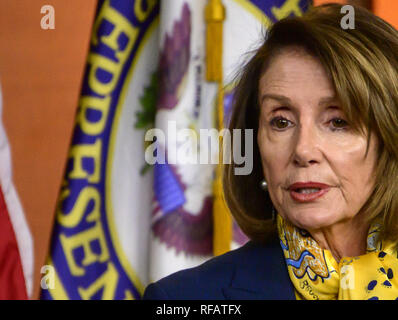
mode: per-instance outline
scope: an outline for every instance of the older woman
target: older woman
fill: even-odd
[[[314,8],[302,18],[287,18],[272,26],[264,43],[245,67],[236,89],[235,103],[230,125],[231,129],[253,129],[258,137],[254,150],[253,172],[247,176],[234,175],[235,164],[227,165],[224,173],[224,191],[229,208],[242,229],[252,239],[247,245],[209,261],[199,267],[179,272],[150,285],[145,292],[145,299],[398,299],[398,293],[398,32],[387,23],[364,9],[355,8],[355,29],[343,30],[340,25],[341,15],[339,5],[328,5]]]

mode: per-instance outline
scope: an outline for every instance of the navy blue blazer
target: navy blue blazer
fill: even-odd
[[[199,266],[177,272],[149,285],[144,292],[143,300],[274,300],[295,300],[294,288],[290,280],[282,250],[278,239],[266,245],[261,245],[250,241],[242,247],[211,259]]]

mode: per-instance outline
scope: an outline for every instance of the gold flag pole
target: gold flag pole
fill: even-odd
[[[222,61],[223,47],[223,22],[225,19],[225,9],[221,0],[208,0],[205,10],[206,30],[206,81],[218,82],[217,108],[218,128],[221,132],[224,126],[224,110],[223,105],[224,101],[223,80],[223,65]],[[222,173],[223,169],[222,160],[222,136],[219,136],[219,163],[216,172],[216,178],[213,185],[213,194],[214,198],[213,207],[213,251],[214,255],[219,255],[230,250],[230,243],[232,239],[232,221],[230,213],[226,205],[223,194],[222,181]]]

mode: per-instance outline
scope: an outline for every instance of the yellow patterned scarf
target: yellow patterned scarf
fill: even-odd
[[[338,264],[329,250],[322,249],[308,233],[294,226],[278,215],[277,224],[280,240],[286,261],[290,278],[294,286],[297,299],[314,300],[398,300],[398,258],[393,244],[380,241],[379,236],[380,224],[375,223],[369,229],[367,244],[367,253],[360,256],[342,258]]]

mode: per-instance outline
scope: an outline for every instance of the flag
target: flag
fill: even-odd
[[[169,0],[162,3],[160,12],[159,59],[159,87],[155,127],[166,135],[157,139],[155,150],[163,155],[159,159],[166,158],[162,163],[154,163],[154,200],[151,224],[150,267],[149,280],[155,281],[177,270],[196,266],[213,256],[241,246],[248,240],[231,216],[223,199],[221,184],[221,167],[219,155],[223,147],[217,146],[220,130],[227,125],[233,100],[234,78],[237,72],[244,63],[250,57],[249,53],[261,45],[264,32],[272,23],[290,15],[300,15],[309,7],[309,1],[291,0],[203,0],[197,1]],[[209,154],[209,161],[205,163],[200,162],[202,153]],[[207,139],[203,130],[218,130]]]
[[[12,180],[12,169],[10,148],[5,130],[2,121],[0,121],[0,300],[28,299],[32,295],[33,283],[33,240],[17,193]],[[0,119],[2,119],[2,96],[0,87]]]
[[[154,163],[154,195],[151,225],[150,264],[150,281],[155,281],[177,270],[195,266],[211,257],[213,253],[212,188],[214,164],[208,163],[199,164],[199,153],[207,147],[200,145],[199,134],[201,129],[214,128],[214,107],[212,101],[217,91],[217,86],[204,81],[205,32],[204,9],[205,1],[187,1],[171,0],[162,3],[160,15],[159,48],[160,53],[158,73],[159,83],[156,118],[155,126],[165,135],[164,139],[157,138],[156,151],[163,154],[161,158],[166,158],[162,163]],[[209,156],[206,160],[211,159],[210,149]]]
[[[42,299],[136,299],[142,296],[148,277],[148,238],[152,193],[152,171],[145,171],[144,146],[145,127],[151,127],[151,113],[154,108],[153,93],[155,87],[158,56],[158,45],[159,1],[104,0],[99,2],[95,19],[76,118],[76,122],[69,151],[65,173],[59,197],[49,256],[47,264],[53,267],[54,281],[48,281],[40,294]]]
[[[225,17],[223,21],[222,56],[222,82],[207,81],[206,72],[206,32],[205,7],[213,0],[146,0],[100,0],[98,4],[70,149],[59,198],[47,264],[53,268],[53,282],[44,283],[41,299],[140,299],[147,284],[178,270],[197,265],[213,256],[214,227],[213,188],[218,157],[217,104],[229,111],[233,95],[232,74],[238,69],[245,53],[257,45],[264,27],[284,16],[301,13],[304,1],[268,1],[224,0]],[[247,239],[228,216],[227,224],[231,224],[231,247],[242,245]],[[208,136],[201,140],[204,131]]]

